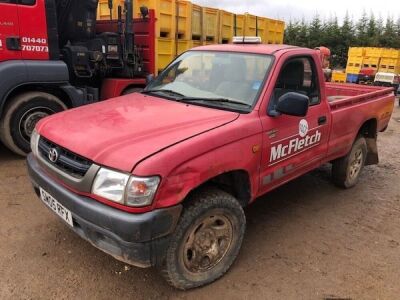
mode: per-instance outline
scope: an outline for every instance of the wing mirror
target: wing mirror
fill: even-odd
[[[278,103],[276,107],[276,111],[282,114],[293,116],[303,117],[307,115],[309,106],[309,97],[305,95],[298,93],[294,92],[290,92],[283,95],[279,98]]]

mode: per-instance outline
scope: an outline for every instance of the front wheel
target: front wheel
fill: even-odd
[[[47,116],[67,109],[64,103],[59,99],[53,95],[42,92],[28,92],[15,96],[5,108],[3,117],[0,121],[0,139],[6,147],[15,153],[25,157],[30,151],[30,137],[38,121]]]
[[[194,194],[189,201],[189,205],[185,207],[181,219],[173,236],[162,267],[162,274],[169,284],[179,289],[185,290],[202,286],[210,283],[218,279],[228,271],[239,253],[245,231],[246,221],[242,207],[234,197],[218,189],[213,188],[208,190],[203,190]]]
[[[332,177],[334,184],[339,187],[348,189],[353,187],[357,184],[363,168],[364,168],[368,150],[367,147],[366,141],[364,137],[359,137],[354,143],[352,148],[349,154],[344,157],[337,160],[333,162],[332,169]]]

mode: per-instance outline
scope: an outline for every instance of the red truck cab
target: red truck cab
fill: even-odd
[[[75,232],[98,248],[124,262],[141,267],[158,266],[169,283],[182,290],[204,285],[221,277],[230,267],[238,254],[245,230],[246,221],[243,209],[265,193],[326,163],[331,163],[333,182],[340,187],[349,188],[355,185],[364,166],[378,163],[377,134],[388,127],[395,100],[392,88],[385,88],[325,83],[319,56],[315,50],[283,45],[240,44],[207,46],[196,48],[183,54],[174,61],[142,92],[50,116],[38,123],[32,139],[32,153],[28,158],[28,169],[36,192],[45,204],[63,219]]]

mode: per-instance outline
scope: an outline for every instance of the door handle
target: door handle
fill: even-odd
[[[6,38],[6,46],[8,50],[16,51],[20,51],[21,49],[21,41],[20,37],[16,36],[13,36]]]
[[[318,125],[322,125],[326,124],[327,120],[327,117],[326,116],[322,116],[318,118]]]

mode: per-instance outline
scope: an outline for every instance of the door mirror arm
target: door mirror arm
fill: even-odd
[[[278,117],[282,115],[283,114],[279,112],[275,109],[270,109],[268,113],[268,116],[276,118],[274,117]]]

